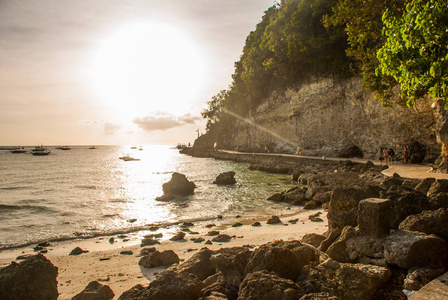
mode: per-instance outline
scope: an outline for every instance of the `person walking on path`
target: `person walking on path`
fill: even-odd
[[[406,164],[407,162],[407,148],[405,145],[402,151],[402,154],[403,164]]]
[[[378,158],[382,167],[383,164],[384,156],[383,148],[379,148],[378,155],[377,153],[378,157]]]

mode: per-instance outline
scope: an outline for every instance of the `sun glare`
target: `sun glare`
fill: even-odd
[[[166,24],[142,22],[125,25],[102,41],[95,57],[92,71],[93,81],[98,92],[104,103],[129,117],[142,116],[159,111],[164,111],[176,114],[185,113],[185,109],[197,95],[197,91],[203,82],[205,65],[198,47],[186,33],[177,28]]]

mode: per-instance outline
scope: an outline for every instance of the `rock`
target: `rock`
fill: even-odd
[[[250,273],[263,270],[271,271],[276,273],[281,277],[294,280],[299,276],[302,269],[305,264],[296,253],[292,250],[303,245],[298,241],[291,241],[289,242],[279,241],[262,245],[255,250],[254,251],[246,269],[246,273]]]
[[[444,266],[448,253],[446,242],[441,238],[434,235],[429,235],[415,232],[396,230],[387,237],[384,246],[384,256],[389,264],[397,265],[401,268],[408,269],[415,267],[425,267],[438,268]]]
[[[276,224],[281,223],[281,221],[279,217],[277,216],[272,216],[267,222],[267,224]]]
[[[324,252],[326,252],[328,248],[340,235],[342,231],[343,230],[338,228],[328,232],[328,234],[325,240],[322,241],[318,249]]]
[[[428,197],[441,193],[448,193],[448,180],[438,179],[431,185],[431,186],[428,191],[427,194]]]
[[[328,256],[335,260],[339,262],[353,262],[353,260],[349,257],[348,252],[346,248],[347,241],[356,236],[357,232],[354,228],[350,226],[346,226],[342,231],[341,235],[339,236],[337,240],[332,243],[326,252]]]
[[[324,292],[320,292],[322,293],[310,293],[303,296],[298,300],[342,300],[342,299],[336,296],[333,296],[328,293]]]
[[[303,208],[309,210],[315,209],[321,206],[321,203],[318,202],[314,200],[312,200],[307,202],[306,202]]]
[[[9,300],[23,299],[32,300],[48,299],[49,300],[58,298],[58,284],[57,282],[58,268],[53,265],[46,257],[41,254],[36,254],[19,263],[13,262],[10,265],[0,269],[0,299]]]
[[[108,300],[112,299],[115,295],[111,288],[96,281],[91,281],[83,291],[72,298],[72,300]]]
[[[209,240],[208,239],[205,243],[205,245],[212,245],[213,243]]]
[[[228,300],[229,298],[224,294],[216,291],[212,291],[210,294],[205,296],[201,297],[202,300]]]
[[[218,175],[213,183],[215,184],[222,185],[231,185],[236,183],[236,181],[234,177],[235,176],[235,172],[231,171],[227,172],[225,172]]]
[[[274,194],[267,198],[267,200],[275,202],[281,202],[285,201],[285,195],[282,193],[277,193],[275,194]]]
[[[146,268],[152,268],[156,267],[163,266],[167,267],[173,265],[171,264],[179,263],[180,259],[179,258],[175,252],[171,250],[166,250],[162,252],[157,251],[150,253],[147,255],[141,258],[138,264]]]
[[[379,238],[379,239],[361,235],[357,234],[347,239],[345,243],[345,247],[349,261],[353,261],[358,262],[365,264],[369,264],[387,267],[387,263],[384,257],[384,244],[385,238]]]
[[[257,221],[253,223],[252,226],[256,227],[260,227],[261,225],[261,223]]]
[[[185,234],[184,232],[179,232],[171,238],[170,239],[171,241],[175,241],[184,240]]]
[[[399,229],[403,230],[414,231],[422,232],[428,234],[434,234],[444,239],[448,242],[448,229],[446,225],[448,222],[448,209],[444,208],[437,209],[439,210],[424,211],[420,214],[408,216],[399,226]]]
[[[370,186],[365,189],[347,188],[338,188],[333,191],[330,202],[329,206],[329,210],[327,215],[329,227],[330,230],[337,228],[343,228],[347,226],[357,227],[357,215],[358,205],[359,201],[364,199],[371,198],[375,198],[379,196],[379,189]]]
[[[281,299],[288,300],[297,300],[303,293],[300,287],[291,280],[282,278],[273,273],[263,270],[264,271],[259,271],[249,274],[240,285],[240,290],[238,296],[238,300],[252,299],[263,300]]]
[[[219,295],[221,297],[219,299],[237,299],[238,295],[238,288],[230,284],[225,281],[223,276],[220,272],[203,281],[204,283],[204,287],[201,291],[201,295],[202,299],[217,299],[213,296]]]
[[[213,238],[212,241],[213,242],[229,242],[232,238],[232,237],[226,234],[219,234],[219,235]]]
[[[220,249],[218,254],[210,258],[213,267],[220,272],[221,272],[226,282],[233,286],[238,287],[244,278],[246,274],[246,267],[248,263],[251,256],[251,251],[245,248],[241,247],[235,247],[231,248],[224,248]]]
[[[234,227],[240,227],[244,225],[240,222],[236,222],[231,226]]]
[[[394,195],[390,195],[388,198],[391,200],[391,204],[390,227],[393,229],[397,229],[400,223],[406,218],[410,215],[418,214],[425,210],[430,210],[431,206],[429,201],[427,197],[418,192],[412,191],[413,192],[405,191]]]
[[[436,269],[422,268],[414,268],[409,270],[403,285],[404,289],[417,291],[425,285],[434,279],[445,273],[445,269],[443,268]]]
[[[325,293],[343,299],[371,299],[380,286],[390,278],[391,274],[390,269],[377,266],[358,264],[339,263],[331,259],[329,259],[316,266],[309,265],[304,268],[302,275],[296,283],[304,289],[305,294],[314,293]]]
[[[145,288],[140,285],[136,286],[122,294],[118,300],[141,300],[145,299],[152,300],[195,300],[199,298],[200,292],[204,284],[194,275],[189,273],[179,273],[168,270],[166,270],[157,275],[156,279],[151,282],[148,287]]]
[[[345,158],[363,158],[364,156],[362,151],[359,147],[355,146],[351,146],[351,147],[343,149],[338,156],[338,157]]]
[[[310,233],[303,236],[301,240],[302,243],[306,243],[318,248],[322,241],[326,238],[322,235],[314,233]]]
[[[390,207],[391,201],[387,199],[369,198],[370,199],[365,199],[359,202],[358,209],[358,221],[357,221],[360,234],[376,238],[379,238],[388,235],[390,231]]]
[[[189,181],[186,177],[185,175],[178,173],[174,172],[176,173],[173,173],[170,181],[163,184],[162,187],[165,196],[166,195],[190,195],[194,193],[195,185],[194,183]]]
[[[133,255],[133,251],[131,250],[123,250],[125,251],[121,251],[120,254],[123,255]]]
[[[203,248],[186,261],[181,264],[170,267],[169,270],[175,271],[179,273],[183,272],[192,274],[196,276],[201,280],[203,280],[215,274],[215,270],[212,266],[210,259],[213,253],[207,248]]]
[[[427,195],[428,192],[430,188],[435,181],[435,178],[424,178],[415,188],[415,190],[425,195]]]
[[[190,240],[194,242],[195,243],[201,243],[205,241],[205,239],[201,237],[197,237],[199,238],[191,238]]]
[[[220,234],[220,232],[215,230],[211,231],[210,230],[207,234],[207,236],[216,236]]]
[[[139,256],[143,256],[148,255],[148,254],[156,251],[156,248],[154,247],[149,247],[141,249]]]
[[[155,245],[160,244],[160,242],[152,238],[144,238],[142,241],[140,246],[142,247],[147,246]]]
[[[81,249],[80,247],[77,247],[75,248],[71,251],[69,255],[80,255],[80,254],[89,252],[89,251]]]

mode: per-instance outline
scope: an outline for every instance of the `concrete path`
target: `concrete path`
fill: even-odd
[[[382,173],[387,176],[391,176],[395,173],[399,174],[401,177],[406,178],[424,179],[427,178],[444,179],[448,179],[448,174],[432,173],[432,167],[427,165],[411,164],[404,164],[400,162],[393,162],[393,164],[390,164],[388,169],[384,170]],[[323,157],[299,155],[286,154],[274,153],[251,153],[241,152],[226,150],[218,150],[220,151],[233,154],[243,154],[247,155],[251,154],[260,155],[273,156],[290,157],[294,157],[298,159],[304,158],[305,159],[315,159],[322,160]],[[365,163],[370,160],[376,165],[380,165],[378,160],[363,159],[355,158],[346,158],[328,157],[324,157],[325,160],[342,161],[350,160],[354,162]]]

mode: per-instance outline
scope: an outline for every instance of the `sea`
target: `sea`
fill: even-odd
[[[270,195],[287,189],[291,185],[289,176],[250,170],[248,164],[204,158],[197,158],[181,154],[174,146],[146,145],[140,149],[128,146],[96,146],[95,150],[87,146],[74,146],[69,150],[62,150],[50,147],[51,153],[47,156],[31,156],[31,147],[26,147],[27,153],[15,154],[5,150],[0,151],[0,250],[29,245],[43,241],[59,241],[141,231],[151,225],[173,224],[185,221],[201,221],[212,220],[219,216],[241,216],[246,218],[275,215],[285,211],[285,204],[276,203],[266,200]],[[174,172],[182,173],[197,186],[193,195],[179,197],[173,201],[163,202],[155,199],[163,194],[162,185],[169,180]],[[234,170],[237,183],[231,186],[219,186],[212,183],[218,174]],[[125,154],[140,160],[126,161],[118,158]]]

